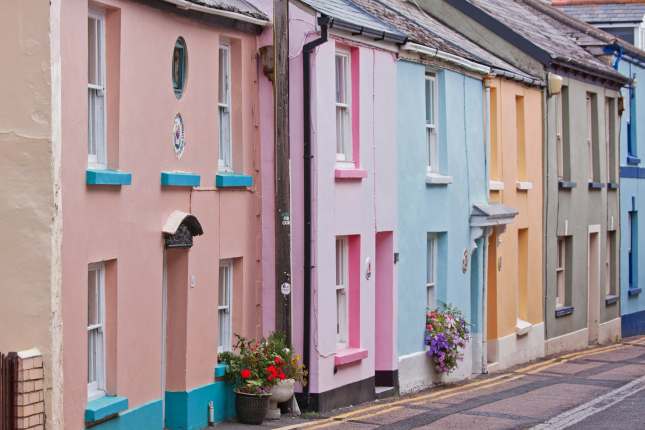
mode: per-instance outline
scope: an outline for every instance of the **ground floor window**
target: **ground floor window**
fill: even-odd
[[[346,346],[348,341],[348,312],[349,270],[348,266],[349,252],[348,240],[347,237],[337,237],[336,240],[336,327],[336,337],[338,346]]]
[[[104,263],[89,264],[88,271],[88,308],[87,327],[88,349],[88,399],[92,400],[105,395],[105,292],[105,267]]]
[[[232,306],[233,278],[233,271],[234,267],[233,260],[220,260],[219,275],[218,304],[219,328],[218,353],[232,350],[232,320],[231,316]]]

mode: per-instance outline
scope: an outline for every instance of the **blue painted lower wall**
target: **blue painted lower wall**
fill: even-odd
[[[645,334],[645,310],[625,315],[622,315],[621,320],[622,338],[634,336],[643,335]]]
[[[156,400],[121,413],[118,417],[114,418],[91,428],[94,430],[162,430],[162,400]]]
[[[186,392],[173,392],[167,391],[165,395],[166,407],[166,417],[165,424],[167,429],[174,430],[200,430],[208,427],[208,406],[210,401],[214,403],[215,421],[218,422],[224,421],[235,416],[235,401],[234,394],[231,387],[223,381],[218,381],[194,389]]]

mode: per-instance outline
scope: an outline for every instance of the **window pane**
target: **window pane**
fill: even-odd
[[[220,155],[220,161],[221,159],[225,167],[230,168],[232,163],[231,148],[231,123],[230,112],[228,108],[224,107],[220,107],[219,111],[220,113],[220,149],[219,147]]]
[[[426,122],[426,124],[431,125],[435,125],[435,111],[434,113],[435,96],[434,79],[426,79],[425,84]]]
[[[223,47],[219,49],[219,103],[228,104],[229,100],[229,50]]]
[[[96,364],[97,356],[96,346],[97,344],[96,335],[96,331],[89,331],[88,334],[88,383],[97,382],[97,362]]]
[[[347,57],[344,55],[336,55],[336,100],[337,103],[347,103]]]
[[[230,302],[230,291],[229,291],[231,287],[230,283],[231,279],[230,266],[221,266],[219,273],[219,306],[228,306]]]
[[[431,236],[427,241],[427,284],[434,284],[435,280],[435,261],[436,257],[435,252],[435,238]]]
[[[100,25],[97,19],[90,17],[88,19],[88,83],[98,85],[99,83],[99,35]]]
[[[95,270],[88,271],[88,326],[96,325],[100,323],[100,309],[99,302],[100,304],[99,282],[98,275],[99,277],[99,272]]]
[[[344,245],[342,239],[337,239],[336,242],[336,286],[345,285],[344,274]]]
[[[343,343],[347,341],[346,326],[347,328],[347,303],[345,290],[337,290],[336,294],[337,306],[337,341]]]

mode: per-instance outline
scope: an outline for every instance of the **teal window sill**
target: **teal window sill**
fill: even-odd
[[[119,414],[119,413],[128,409],[128,399],[124,397],[114,396],[105,396],[94,400],[89,401],[85,410],[85,422],[90,423],[100,421],[112,416]]]
[[[232,188],[251,187],[253,184],[253,178],[252,176],[234,173],[217,173],[215,181],[215,186],[218,188]]]
[[[131,173],[105,169],[86,169],[86,185],[109,185],[114,186],[131,185],[132,179],[132,175]]]
[[[161,176],[160,180],[162,186],[187,187],[196,187],[200,186],[201,179],[199,175],[193,173],[187,172],[161,172]]]

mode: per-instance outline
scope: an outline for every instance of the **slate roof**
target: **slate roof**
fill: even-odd
[[[363,28],[370,29],[375,31],[389,34],[398,38],[404,39],[406,36],[395,27],[388,24],[367,13],[349,0],[298,0],[302,3],[307,5],[313,9],[332,18],[337,21]]]
[[[537,83],[538,79],[527,74],[482,48],[454,30],[446,26],[407,0],[352,0],[352,2],[367,12],[405,33],[409,40],[427,47],[434,48],[490,67],[499,73],[504,71],[507,76],[515,79]]]
[[[595,24],[604,23],[623,23],[634,24],[642,22],[645,15],[645,2],[643,3],[616,4],[618,3],[602,4],[566,5],[557,7],[567,14],[579,20]]]
[[[243,0],[188,0],[189,2],[214,9],[237,13],[243,15],[262,20],[269,21],[269,17],[259,9],[253,5],[251,1]]]
[[[607,64],[597,58],[577,43],[566,30],[571,30],[570,26],[544,12],[544,8],[556,10],[551,6],[540,0],[465,0],[473,5],[547,53],[551,59],[562,65],[567,65],[584,70],[590,73],[614,79],[620,82],[624,82],[625,78]]]
[[[602,30],[586,22],[577,19],[569,15],[559,8],[548,7],[537,0],[527,0],[554,20],[554,25],[566,34],[576,40],[579,45],[586,47],[594,54],[599,55],[603,54],[603,48],[608,45],[616,45],[622,48],[626,54],[645,62],[645,51],[640,49],[618,37],[612,34]]]

